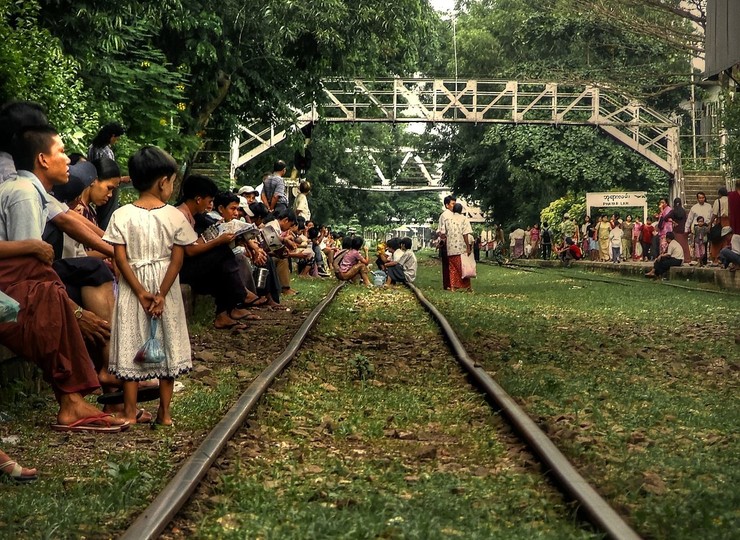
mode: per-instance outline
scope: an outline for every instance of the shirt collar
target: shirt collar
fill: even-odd
[[[35,187],[39,194],[42,202],[42,209],[45,209],[48,203],[48,199],[49,195],[41,182],[36,175],[29,171],[23,170],[17,171],[18,178],[24,178],[30,181],[33,186]]]

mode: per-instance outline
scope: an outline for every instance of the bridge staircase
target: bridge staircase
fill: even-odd
[[[699,191],[705,193],[708,202],[712,203],[717,199],[718,193],[718,189],[723,186],[727,186],[727,181],[725,175],[720,171],[684,171],[684,206],[689,209],[696,201],[696,195]]]

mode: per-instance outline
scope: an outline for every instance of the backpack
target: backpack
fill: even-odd
[[[546,228],[542,229],[542,239],[544,243],[550,243],[551,241],[551,233],[549,228]]]

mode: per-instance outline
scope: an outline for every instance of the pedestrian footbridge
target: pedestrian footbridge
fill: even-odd
[[[454,123],[484,124],[489,123],[562,125],[593,125],[653,163],[673,178],[672,193],[677,195],[683,192],[678,125],[662,114],[653,110],[609,87],[595,84],[583,85],[568,83],[469,79],[394,78],[390,79],[333,79],[322,81],[322,101],[296,111],[294,117],[281,126],[253,123],[242,127],[231,147],[231,166],[232,178],[235,169],[282,141],[293,131],[315,122]]]

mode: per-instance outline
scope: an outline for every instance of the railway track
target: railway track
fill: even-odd
[[[639,537],[622,518],[577,471],[543,432],[485,370],[470,358],[446,319],[415,287],[410,286],[417,300],[437,324],[452,353],[469,378],[509,423],[516,434],[536,457],[540,467],[569,500],[575,501],[580,514],[589,521],[597,532],[602,532],[611,538],[632,539]],[[339,293],[342,285],[337,285],[311,313],[283,351],[254,381],[164,489],[123,535],[124,539],[141,539],[156,538],[168,528],[190,497],[194,494],[214,463],[257,407],[262,397],[296,356],[319,319]],[[403,438],[397,431],[393,436]]]
[[[591,275],[586,275],[586,272],[580,271],[576,279],[592,282],[605,283],[628,287],[648,282],[645,278],[637,278],[620,275],[621,276],[609,276],[599,277]],[[491,266],[498,266],[513,270],[539,274],[554,273],[575,279],[571,269],[559,268],[534,268],[512,263],[504,263],[499,265],[494,262],[482,261],[485,264]],[[726,296],[740,297],[740,294],[732,291],[710,288],[694,287],[673,282],[669,280],[661,280],[659,285],[673,288],[697,292],[704,292],[714,294],[720,294]],[[576,272],[580,269],[575,268]]]

